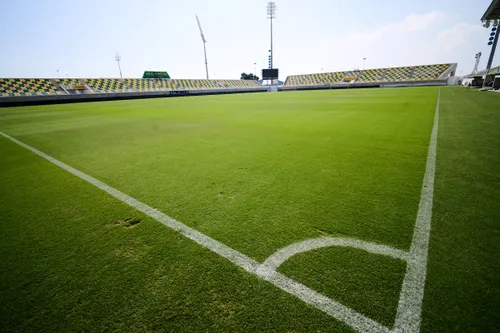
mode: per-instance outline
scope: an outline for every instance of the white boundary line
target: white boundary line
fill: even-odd
[[[375,333],[379,332],[388,333],[417,333],[420,328],[422,303],[425,283],[431,219],[432,215],[433,193],[435,171],[440,95],[439,91],[421,196],[410,253],[387,246],[367,242],[355,239],[341,238],[326,238],[307,240],[303,242],[293,244],[278,251],[272,255],[262,264],[210,237],[199,232],[155,209],[84,173],[10,136],[0,131],[0,135],[23,147],[102,190],[110,195],[156,220],[206,248],[216,253],[250,273],[272,283],[272,284],[357,330],[364,333]],[[319,293],[296,281],[276,272],[277,267],[294,254],[326,246],[344,246],[357,248],[373,253],[386,255],[407,261],[407,271],[403,282],[394,329],[391,330],[375,321]]]
[[[266,259],[264,263],[259,267],[259,273],[264,276],[273,276],[280,265],[294,255],[315,249],[332,246],[339,246],[356,248],[372,253],[384,255],[403,260],[407,262],[407,267],[400,294],[394,327],[391,333],[418,333],[420,329],[422,304],[425,284],[430,232],[431,228],[435,171],[439,120],[440,92],[439,89],[430,141],[420,200],[410,252],[406,252],[392,247],[349,238],[335,238],[321,237],[292,244],[279,250]]]
[[[421,320],[422,303],[424,294],[430,233],[431,228],[436,160],[439,119],[440,95],[440,90],[439,90],[432,131],[428,152],[426,167],[421,194],[410,252],[410,259],[408,262],[406,273],[402,286],[394,328],[395,333],[419,332]]]

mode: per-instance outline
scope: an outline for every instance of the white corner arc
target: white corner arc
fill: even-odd
[[[331,237],[320,237],[318,238],[310,239],[300,242],[294,243],[286,247],[279,250],[265,260],[260,269],[263,273],[265,271],[270,275],[272,271],[276,271],[278,267],[291,257],[297,254],[317,249],[328,247],[348,247],[363,250],[370,253],[384,255],[405,261],[409,259],[410,255],[408,252],[388,246],[369,242],[353,238]]]

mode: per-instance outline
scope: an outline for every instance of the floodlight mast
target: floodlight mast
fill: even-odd
[[[117,52],[115,55],[115,60],[117,61],[119,69],[120,77],[121,79],[122,77],[122,73],[120,65],[121,57],[121,55]]]
[[[497,45],[500,33],[499,34],[498,28],[500,27],[496,22],[494,26],[497,28],[494,38],[487,65],[486,69],[489,71],[491,68],[495,54],[495,52]]]
[[[199,19],[197,15],[195,15],[196,17],[200,32],[204,48],[204,53],[206,72],[206,76],[207,80],[209,80],[208,65],[206,49],[206,40],[203,33],[201,25]]]
[[[474,70],[473,68],[472,74],[474,74],[478,72],[478,68],[481,56],[482,56],[482,53],[480,52],[476,54],[475,57],[476,60],[475,61]]]
[[[270,19],[270,50],[271,54],[270,61],[270,69],[274,68],[273,65],[273,27],[272,22],[273,24],[273,19],[276,18],[276,6],[275,2],[270,1],[272,2],[268,2],[267,9],[267,18]]]

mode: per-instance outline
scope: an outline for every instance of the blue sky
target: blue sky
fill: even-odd
[[[141,77],[144,70],[167,70],[173,78],[205,78],[205,72],[202,46],[195,15],[199,15],[207,41],[210,78],[227,79],[239,78],[241,72],[253,72],[256,61],[258,70],[266,67],[269,45],[269,22],[266,18],[267,1],[243,0],[236,1],[218,0],[163,1],[147,0],[87,0],[83,1],[37,0],[1,0],[0,5],[0,77],[56,77],[59,69],[59,76],[80,77],[120,77],[114,56],[117,51],[121,53],[123,77]],[[490,49],[487,45],[489,31],[481,26],[480,18],[492,0],[325,0],[277,0],[277,17],[274,22],[275,50],[274,63],[280,70],[280,78],[285,79],[287,75],[362,68],[366,56],[366,68],[451,62],[459,62],[458,74],[467,74],[472,70],[475,53],[482,51],[481,69],[485,67]]]

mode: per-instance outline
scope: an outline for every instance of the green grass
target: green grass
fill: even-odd
[[[295,242],[324,235],[352,237],[409,250],[420,193],[438,88],[400,89],[297,92],[104,102],[0,109],[0,130],[124,192],[260,262],[279,249]],[[0,137],[0,169],[2,184],[0,195],[0,272],[0,303],[9,305],[0,314],[0,331],[13,331],[234,331],[327,332],[352,331],[341,323],[259,279],[30,152]],[[442,88],[433,227],[422,326],[422,332],[494,331],[500,317],[496,311],[500,294],[498,277],[500,177],[498,172],[500,144],[500,96],[455,88]],[[392,326],[405,266],[401,262],[356,250],[330,248],[297,255],[284,264],[279,271],[386,325]]]
[[[380,255],[368,255],[363,251],[354,249],[337,247],[331,247],[299,254],[291,258],[280,267],[279,271],[325,295],[383,324],[388,327],[392,327],[396,313],[401,288],[406,268],[404,261]]]
[[[500,280],[500,130],[500,94],[486,93],[471,90],[445,89],[442,95],[440,131],[438,142],[436,182],[435,187],[433,226],[429,256],[428,280],[424,302],[424,311],[423,332],[437,332],[446,327],[448,331],[461,332],[500,332]]]

